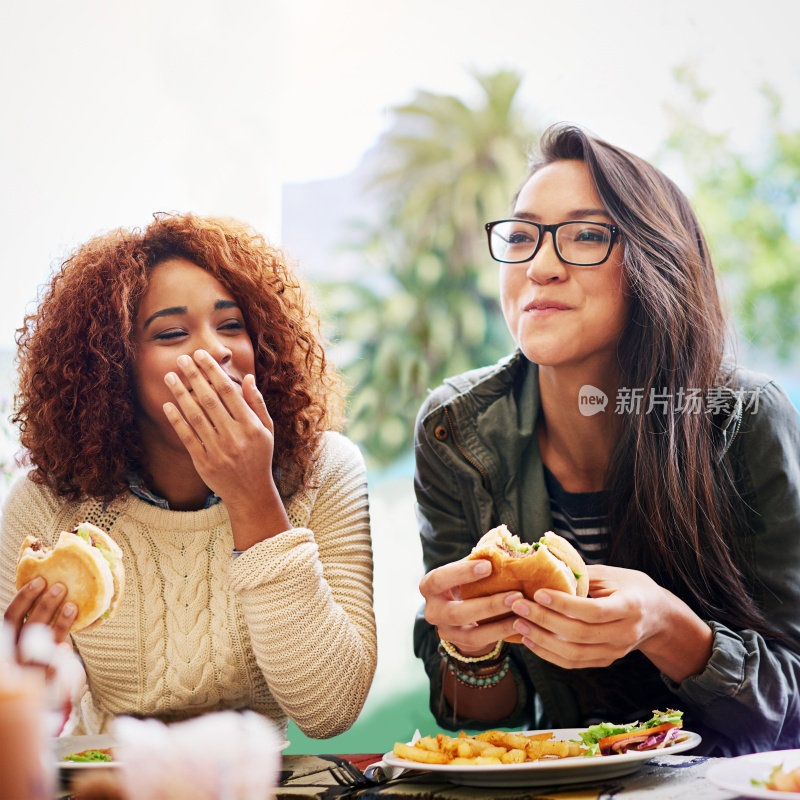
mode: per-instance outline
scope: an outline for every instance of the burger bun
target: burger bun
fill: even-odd
[[[551,589],[582,597],[588,596],[589,581],[585,563],[579,553],[567,540],[551,531],[546,532],[536,544],[525,544],[504,525],[500,525],[486,533],[473,548],[467,559],[486,559],[493,565],[491,574],[474,582],[462,584],[460,590],[462,600],[510,591],[519,591],[530,600],[538,589]],[[522,636],[516,634],[505,639],[510,642],[521,642]]]
[[[116,613],[124,590],[124,571],[121,548],[105,532],[90,523],[82,523],[75,530],[61,532],[53,548],[49,548],[38,538],[29,535],[22,544],[16,570],[16,585],[17,591],[37,576],[43,577],[49,586],[59,582],[67,588],[66,601],[76,604],[78,613],[70,629],[71,633],[90,629]]]

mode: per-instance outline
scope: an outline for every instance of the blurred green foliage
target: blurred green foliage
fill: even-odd
[[[384,210],[379,223],[356,228],[353,245],[366,265],[357,281],[329,283],[320,287],[327,318],[334,324],[336,340],[350,344],[351,352],[344,348],[337,359],[351,389],[348,435],[361,444],[374,465],[386,464],[408,451],[412,438],[413,419],[425,395],[446,376],[493,361],[512,348],[497,297],[497,271],[486,251],[483,223],[508,213],[510,199],[526,171],[526,154],[539,136],[517,107],[516,96],[521,80],[519,74],[504,71],[488,76],[474,75],[481,94],[473,106],[456,97],[419,91],[409,104],[394,108],[394,123],[377,148],[383,160],[371,188]]]
[[[795,355],[800,339],[800,130],[789,130],[781,120],[781,99],[770,86],[761,88],[767,110],[758,153],[747,155],[733,151],[727,134],[708,132],[701,124],[711,94],[698,83],[690,68],[684,67],[676,70],[676,79],[685,88],[686,102],[670,109],[672,119],[671,132],[664,146],[664,155],[681,163],[692,185],[691,199],[707,238],[713,259],[728,286],[732,314],[738,333],[754,348],[786,360]]]

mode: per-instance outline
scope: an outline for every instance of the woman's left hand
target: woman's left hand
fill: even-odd
[[[266,478],[270,480],[274,445],[273,424],[253,376],[247,374],[240,388],[205,350],[196,350],[193,357],[184,354],[177,359],[183,380],[174,372],[167,373],[164,380],[175,398],[175,403],[166,403],[163,410],[191,457],[196,470],[206,485],[229,504],[240,495],[251,495],[254,487],[262,486]]]
[[[677,681],[702,670],[710,654],[711,630],[686,604],[643,572],[602,565],[587,566],[590,580],[590,597],[583,598],[556,591],[538,590],[531,601],[523,599],[513,604],[512,611],[520,617],[514,623],[515,630],[523,635],[523,643],[543,659],[565,668],[604,667],[634,650],[640,650],[662,671]]]

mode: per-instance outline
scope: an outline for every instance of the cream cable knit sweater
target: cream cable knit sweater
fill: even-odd
[[[15,565],[23,538],[35,533],[50,546],[59,533],[87,519],[107,529],[123,550],[127,587],[117,616],[90,632],[74,634],[73,642],[85,664],[89,682],[75,734],[106,732],[114,715],[126,713],[176,719],[224,708],[250,708],[265,714],[285,729],[289,717],[309,736],[321,738],[341,733],[354,723],[365,701],[376,666],[376,635],[372,599],[372,558],[365,468],[360,452],[345,436],[326,433],[307,489],[297,492],[286,505],[293,528],[259,543],[234,560],[232,531],[224,504],[193,512],[171,511],[152,506],[131,495],[103,510],[99,502],[70,503],[23,477],[13,486],[3,514],[0,536],[0,608],[5,609],[13,596]]]

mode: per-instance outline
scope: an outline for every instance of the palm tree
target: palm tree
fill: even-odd
[[[504,215],[526,169],[526,152],[537,137],[514,104],[521,80],[516,73],[503,71],[490,75],[474,75],[482,93],[475,107],[455,96],[419,91],[411,103],[394,108],[394,123],[377,146],[378,171],[371,186],[384,209],[377,224],[361,224],[352,246],[364,261],[364,280],[328,284],[325,288],[328,312],[349,355],[340,363],[351,388],[349,435],[363,446],[373,463],[386,464],[408,452],[412,442],[414,417],[427,392],[449,374],[492,362],[512,348],[498,304],[496,272],[486,250],[483,222]]]

